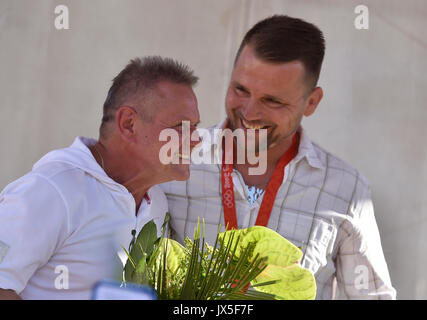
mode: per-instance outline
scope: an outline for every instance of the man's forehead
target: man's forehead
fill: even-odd
[[[266,61],[257,57],[252,49],[247,45],[242,51],[237,61],[232,73],[232,83],[238,83],[242,85],[261,89],[265,91],[266,95],[275,96],[283,94],[287,94],[288,90],[293,91],[303,89],[302,87],[305,83],[304,75],[305,73],[305,69],[303,63],[297,60],[280,63]]]
[[[194,95],[191,86],[188,85],[183,83],[179,83],[168,81],[158,81],[153,88],[153,93],[162,99],[173,98],[177,95],[180,95],[184,97],[184,96],[188,98],[192,97]]]
[[[200,121],[199,113],[197,103],[197,99],[191,97],[178,95],[174,98],[169,99],[169,98],[158,99],[152,107],[154,112],[154,120],[166,126],[172,126],[179,125],[183,121],[189,121],[193,125]]]
[[[304,75],[305,68],[303,63],[299,60],[295,60],[287,62],[275,62],[267,61],[257,57],[253,51],[250,47],[246,46],[243,50],[235,66],[234,70],[242,73],[246,73],[250,74],[255,73],[259,76],[260,74],[271,75],[275,75],[281,78],[298,78]]]

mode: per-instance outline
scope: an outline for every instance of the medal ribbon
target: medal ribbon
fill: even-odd
[[[268,183],[258,214],[255,225],[267,226],[278,190],[283,182],[284,176],[284,167],[297,155],[299,143],[299,134],[295,133],[292,139],[292,144],[279,160]],[[233,168],[233,164],[226,164],[224,160],[226,151],[223,151],[223,159],[221,176],[222,190],[222,198],[225,222],[227,230],[234,229],[238,229],[234,192],[234,186],[232,176]]]

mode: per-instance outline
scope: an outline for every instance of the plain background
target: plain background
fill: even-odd
[[[427,129],[426,125],[427,77],[427,2],[423,0],[344,1],[334,0],[287,1],[283,0],[133,0],[60,0],[0,0],[0,135],[1,155],[0,188],[26,173],[39,158],[50,150],[69,146],[78,135],[97,138],[103,103],[112,79],[134,56],[159,55],[172,57],[190,65],[201,79],[196,89],[203,127],[211,126],[224,118],[224,97],[235,53],[244,33],[256,22],[272,14],[286,14],[304,19],[317,25],[325,33],[327,49],[319,84],[326,94],[314,115],[303,120],[303,125],[313,140],[360,170],[371,182],[377,221],[392,281],[400,299],[427,299],[427,197]],[[56,30],[55,25],[55,7],[62,4],[69,8],[69,30]],[[355,7],[362,4],[369,8],[369,30],[355,29]]]

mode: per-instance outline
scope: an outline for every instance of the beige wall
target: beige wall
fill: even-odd
[[[398,298],[427,299],[427,232],[427,150],[426,146],[427,54],[427,3],[422,0],[357,1],[321,0],[302,1],[268,0],[155,0],[150,1],[78,0],[0,0],[0,133],[1,155],[0,188],[30,170],[33,163],[49,150],[70,145],[76,135],[97,137],[102,105],[111,80],[132,57],[155,54],[174,57],[192,66],[200,78],[196,93],[198,97],[203,126],[209,126],[221,120],[224,115],[223,101],[234,54],[243,34],[252,24],[270,14],[284,13],[305,19],[318,25],[326,34],[327,50],[320,83],[326,94],[315,114],[303,122],[312,139],[352,164],[368,177],[372,184],[377,220],[393,283],[398,291]],[[55,7],[60,4],[68,5],[71,30],[55,30]],[[354,8],[360,4],[367,5],[370,13],[369,30],[356,30]]]

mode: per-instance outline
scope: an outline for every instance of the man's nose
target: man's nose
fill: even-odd
[[[255,121],[260,119],[261,117],[261,111],[257,103],[254,99],[248,99],[242,109],[242,114],[246,121]]]

